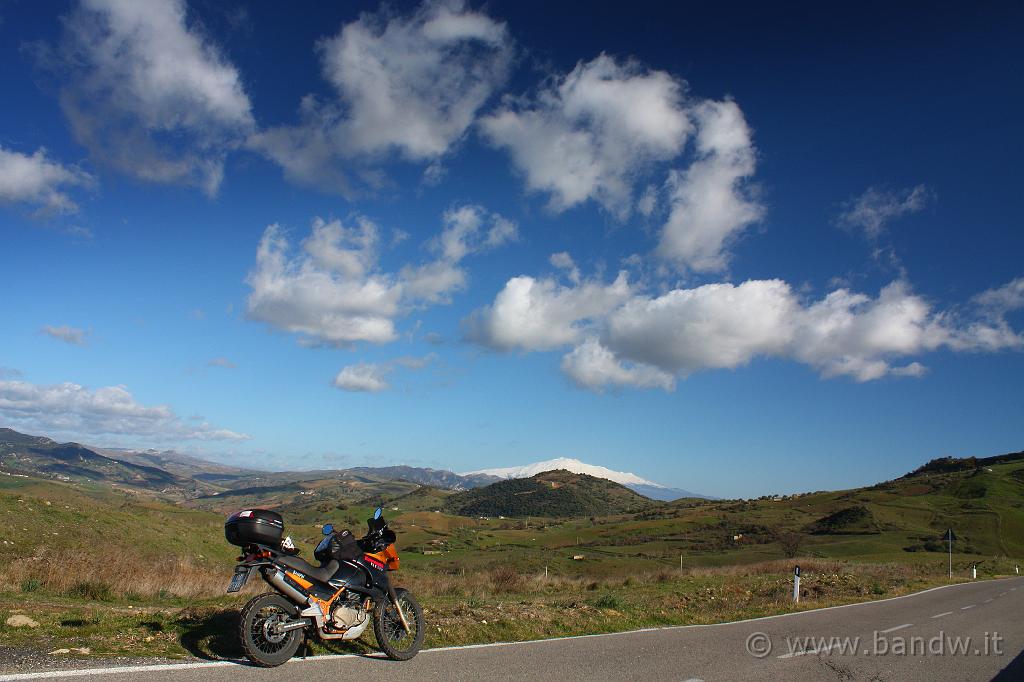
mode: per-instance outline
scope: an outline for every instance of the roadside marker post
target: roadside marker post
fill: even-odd
[[[799,602],[800,581],[800,568],[797,564],[794,569],[793,598],[794,602],[797,603]]]
[[[949,563],[948,565],[949,569],[948,576],[951,581],[952,577],[952,544],[955,536],[951,528],[947,530],[944,539],[948,541]]]
[[[972,579],[977,579],[977,565],[975,564],[976,565],[972,565]]]

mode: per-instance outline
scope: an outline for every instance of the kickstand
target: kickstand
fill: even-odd
[[[303,642],[301,647],[302,651],[302,659],[304,660],[308,657],[311,652],[311,648],[310,643],[308,637],[304,637]]]

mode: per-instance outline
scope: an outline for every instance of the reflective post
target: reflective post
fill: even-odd
[[[797,564],[794,569],[793,594],[793,600],[796,604],[799,602],[800,580],[800,568]]]

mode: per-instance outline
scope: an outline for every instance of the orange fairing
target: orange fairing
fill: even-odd
[[[388,570],[398,570],[400,561],[397,551],[394,544],[389,544],[383,551],[371,554],[367,554],[367,556],[371,557],[382,563],[386,564]]]

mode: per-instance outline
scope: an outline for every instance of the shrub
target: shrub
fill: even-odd
[[[595,599],[593,603],[595,607],[603,609],[622,610],[624,603],[620,597],[612,593],[607,593]]]
[[[66,593],[70,596],[73,596],[95,601],[110,601],[113,597],[113,593],[110,585],[104,582],[96,581],[83,581],[73,584]]]
[[[800,534],[792,532],[788,532],[779,534],[778,540],[784,554],[788,558],[792,558],[797,556],[803,543],[803,539]]]
[[[38,591],[41,587],[41,583],[38,579],[34,578],[29,578],[22,581],[20,585],[21,592],[28,593]]]
[[[510,567],[502,567],[491,571],[490,576],[491,585],[494,591],[498,593],[505,592],[513,592],[521,588],[523,581],[522,576],[514,569]]]

